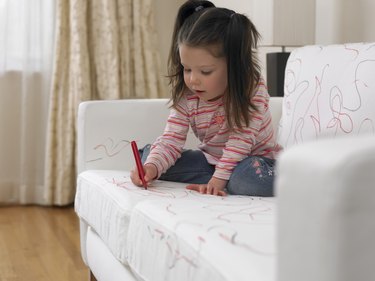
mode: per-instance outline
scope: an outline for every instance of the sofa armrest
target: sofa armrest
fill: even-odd
[[[375,218],[375,135],[327,139],[295,146],[285,151],[280,157],[277,169],[276,191],[278,199],[278,264],[280,281],[294,281],[298,280],[311,281],[330,281],[373,280],[375,276]]]
[[[77,170],[78,174],[83,171],[95,169],[130,170],[135,165],[130,145],[130,141],[135,140],[140,148],[147,144],[154,142],[157,137],[161,135],[165,127],[168,114],[169,114],[168,99],[128,99],[126,100],[116,100],[92,101],[82,102],[79,107],[78,113],[77,136]],[[198,141],[190,130],[185,147],[190,148],[195,147]]]
[[[152,143],[159,134],[163,131],[168,113],[167,99],[140,99],[134,100],[130,99],[128,100],[120,100],[90,101],[84,102],[79,105],[77,130],[77,170],[78,174],[84,170],[95,169],[108,169],[129,170],[134,166],[134,162],[131,149],[129,142],[133,140],[137,140],[139,148],[148,143]]]

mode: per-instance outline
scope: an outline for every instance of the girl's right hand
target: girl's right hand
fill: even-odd
[[[155,165],[151,164],[147,164],[143,166],[143,167],[145,174],[145,180],[147,183],[148,186],[157,176],[157,169]],[[140,179],[137,167],[135,167],[130,173],[130,177],[134,185],[142,187],[142,180]]]

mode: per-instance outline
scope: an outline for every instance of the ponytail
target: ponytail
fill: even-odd
[[[246,16],[232,12],[226,31],[226,37],[224,40],[224,50],[227,60],[228,86],[228,95],[225,96],[225,103],[228,107],[226,111],[229,128],[235,125],[240,128],[244,125],[248,126],[250,121],[249,118],[249,110],[257,110],[251,102],[250,96],[258,85],[260,78],[260,65],[255,51],[257,47],[258,40],[260,36],[254,25]]]

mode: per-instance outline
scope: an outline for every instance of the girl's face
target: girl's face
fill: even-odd
[[[225,94],[228,85],[227,78],[227,66],[225,57],[215,57],[207,50],[203,48],[191,47],[184,44],[179,44],[179,51],[181,63],[184,69],[184,81],[187,87],[201,99],[205,101],[211,101]]]

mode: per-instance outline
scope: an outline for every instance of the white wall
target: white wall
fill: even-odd
[[[320,44],[333,44],[353,42],[375,42],[375,18],[374,14],[375,8],[375,0],[315,0],[316,6],[316,16],[315,43]],[[254,14],[259,12],[263,13],[260,17],[265,18],[269,17],[272,13],[273,2],[286,1],[284,0],[212,0],[215,5],[229,8],[241,13],[243,13],[250,17],[257,26],[259,14]],[[267,32],[267,29],[263,29],[263,25],[258,27],[261,33]],[[262,34],[263,37],[268,38],[269,34]],[[306,0],[298,0],[302,2]]]
[[[375,18],[374,14],[375,8],[375,0],[316,0],[316,8],[317,12],[316,17],[316,44],[330,44],[354,42],[375,42]]]
[[[315,24],[315,43],[324,45],[331,44],[336,44],[352,42],[375,42],[375,18],[374,14],[375,8],[375,0],[315,0],[316,5]],[[254,16],[255,10],[263,13],[265,18],[269,18],[272,13],[272,2],[277,0],[212,0],[215,5],[229,8],[235,10],[236,12],[243,13],[251,18],[265,40],[271,35],[267,33],[267,28],[261,25],[257,26],[257,19],[264,16],[258,14]],[[261,61],[264,78],[266,73],[265,62],[266,53],[281,51],[280,47],[259,47],[259,56]],[[294,48],[287,48],[288,52]],[[269,14],[266,10],[270,10]]]

